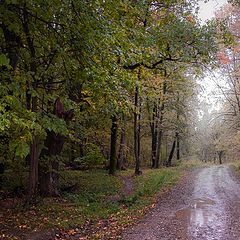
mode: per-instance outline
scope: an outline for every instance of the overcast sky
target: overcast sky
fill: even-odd
[[[221,83],[220,85],[224,84],[224,82],[222,78],[217,71],[213,71],[215,72],[208,72],[204,73],[206,74],[204,78],[198,80],[201,85],[203,91],[199,93],[199,99],[200,101],[204,100],[208,103],[212,105],[213,106],[208,106],[210,107],[210,111],[213,110],[219,110],[221,106],[221,96],[220,96],[215,92],[220,92],[215,90],[217,90],[217,84],[215,83]],[[202,22],[204,22],[214,17],[215,16],[215,12],[220,9],[223,5],[227,3],[227,0],[210,0],[206,3],[203,2],[205,1],[199,1],[199,18],[201,18]]]
[[[216,91],[217,87],[216,83],[219,83],[220,85],[224,84],[222,79],[220,75],[216,72],[209,73],[208,71],[206,78],[200,79],[199,83],[201,84],[203,91],[200,95],[200,100],[204,100],[214,105],[211,108],[211,110],[216,110],[220,108],[222,102],[218,102],[219,96],[216,95]],[[199,6],[200,8],[199,12],[199,16],[203,22],[214,17],[215,15],[214,13],[218,10],[225,4],[227,3],[227,0],[210,0],[206,3],[203,2],[205,1],[199,1]]]
[[[208,3],[204,3],[204,1],[199,1],[199,8],[200,6],[199,17],[204,21],[208,20],[206,19],[212,19],[210,18],[214,17],[214,13],[215,11],[220,9],[221,7],[222,6],[227,3],[227,0],[210,0],[206,2]]]

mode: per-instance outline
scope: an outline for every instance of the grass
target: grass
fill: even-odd
[[[183,161],[179,162],[176,164],[178,168],[178,169],[183,170],[188,170],[204,167],[213,165],[213,162],[205,162],[198,160],[186,160],[188,161]]]
[[[144,170],[142,175],[133,177],[134,185],[134,191],[130,196],[126,196],[121,192],[122,188],[122,180],[116,176],[111,176],[102,170],[80,171],[75,171],[67,170],[61,173],[61,187],[66,189],[69,186],[74,186],[73,192],[63,192],[62,198],[40,198],[37,204],[28,208],[24,207],[20,204],[13,209],[6,209],[2,211],[0,223],[7,229],[16,229],[22,231],[47,231],[50,229],[68,229],[82,226],[90,222],[98,224],[101,219],[111,219],[112,223],[111,228],[113,227],[115,232],[125,227],[133,222],[147,211],[152,205],[156,199],[157,195],[162,189],[170,187],[177,182],[181,174],[178,168],[166,168],[157,170]],[[120,201],[108,201],[109,196],[118,195],[122,197]],[[123,176],[129,176],[134,173],[130,170],[122,172]],[[103,235],[99,234],[97,239],[101,239]],[[107,234],[106,228],[101,234]],[[109,232],[113,231],[110,229]]]
[[[233,168],[239,176],[240,174],[240,165],[239,161],[231,161],[233,162],[229,162],[228,164],[233,167]]]
[[[177,170],[177,168],[165,168],[161,169],[149,169],[145,170],[141,176],[135,177],[135,190],[133,194],[129,197],[126,199],[126,203],[131,206],[136,207],[144,205],[143,203],[150,202],[154,198],[155,198],[157,193],[165,188],[169,188],[170,187],[176,183],[180,176],[180,171]]]

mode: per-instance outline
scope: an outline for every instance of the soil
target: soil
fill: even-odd
[[[107,197],[106,201],[111,203],[116,202],[121,202],[123,199],[123,197],[127,197],[133,194],[134,192],[134,185],[133,176],[124,176],[118,175],[122,182],[122,186],[120,192],[115,195]]]
[[[120,176],[120,177],[123,182],[123,186],[121,190],[122,193],[126,196],[131,196],[129,195],[133,194],[134,190],[134,184],[133,177],[131,176]]]
[[[158,239],[165,240],[173,240],[177,239],[186,240],[235,240],[240,239],[240,230],[239,226],[240,220],[240,185],[230,166],[224,165],[213,166],[200,169],[189,172],[183,180],[169,195],[159,199],[157,207],[142,220],[132,227],[123,233],[123,239],[128,240],[154,240]]]

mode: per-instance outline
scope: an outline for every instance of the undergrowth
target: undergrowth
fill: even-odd
[[[144,214],[144,209],[153,203],[158,193],[164,188],[170,187],[178,181],[180,174],[177,168],[165,168],[157,170],[144,170],[142,175],[131,178],[134,183],[134,191],[129,196],[125,196],[122,191],[122,180],[117,176],[111,176],[102,170],[76,171],[68,170],[61,173],[61,182],[62,196],[59,198],[43,198],[39,199],[38,203],[31,207],[27,208],[19,204],[14,208],[2,209],[1,214],[1,223],[5,229],[16,229],[22,231],[38,231],[54,229],[68,229],[74,227],[83,225],[87,222],[97,222],[101,219],[113,218],[117,221],[119,226],[123,225],[125,226],[133,222],[136,217]],[[119,174],[125,176],[132,176],[133,172],[129,170]],[[110,196],[121,196],[117,201],[109,201]]]

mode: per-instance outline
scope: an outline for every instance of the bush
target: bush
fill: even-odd
[[[93,166],[100,165],[104,164],[106,160],[100,150],[99,146],[98,146],[94,144],[88,144],[86,151],[86,155],[83,157],[81,157],[75,158],[74,162],[78,163],[81,166],[89,166],[89,167]]]

